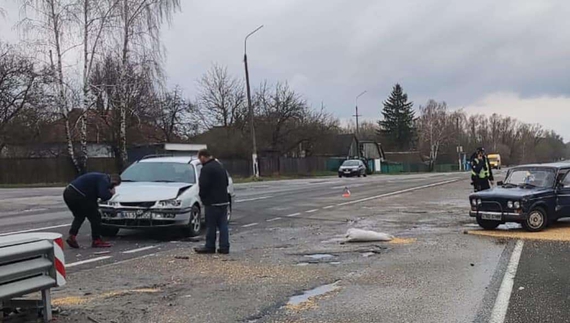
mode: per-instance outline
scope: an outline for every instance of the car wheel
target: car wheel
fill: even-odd
[[[492,230],[497,228],[501,223],[500,221],[486,220],[482,219],[479,217],[477,217],[477,222],[479,226],[486,230]]]
[[[188,236],[193,237],[199,235],[201,231],[202,227],[201,211],[199,206],[198,205],[194,205],[191,209],[189,222],[184,230],[185,235]]]
[[[530,232],[535,232],[542,231],[548,224],[548,217],[546,211],[539,207],[532,210],[529,214],[527,218],[522,224],[524,229]]]
[[[337,176],[340,178],[344,177],[340,174]]]
[[[100,229],[100,232],[103,237],[116,237],[118,233],[121,230],[118,228],[102,225]]]

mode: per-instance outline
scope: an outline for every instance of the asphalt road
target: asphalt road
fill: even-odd
[[[312,215],[311,221],[327,221],[326,211],[334,209],[339,204],[351,203],[385,194],[389,194],[434,184],[460,179],[464,175],[450,174],[421,174],[417,175],[385,176],[371,176],[364,178],[325,178],[236,184],[235,189],[237,197],[230,229],[234,232],[260,226],[273,226],[279,222],[304,221],[306,215]],[[62,199],[62,188],[28,188],[24,189],[0,189],[0,235],[34,231],[44,231],[57,232],[66,235],[72,218]],[[170,232],[151,232],[128,230],[122,230],[116,238],[110,239],[115,247],[108,249],[90,249],[90,228],[87,220],[81,229],[78,240],[82,247],[79,251],[69,248],[65,249],[66,262],[69,272],[86,269],[179,247],[186,239]],[[345,187],[351,191],[351,198],[342,198]],[[317,213],[322,213],[322,217],[314,218]]]
[[[418,294],[412,298],[398,289],[387,295],[383,286],[359,285],[352,293],[348,287],[344,295],[346,299],[339,298],[338,303],[322,304],[331,312],[355,301],[354,307],[359,313],[339,312],[337,316],[366,314],[362,317],[374,317],[373,312],[367,313],[370,308],[387,315],[387,321],[398,321],[399,316],[417,318],[413,311],[430,312],[424,307],[435,301],[434,308],[446,306],[437,303],[451,303],[455,301],[451,295],[464,295],[453,313],[431,313],[431,319],[438,317],[440,322],[462,321],[464,317],[474,317],[475,322],[519,323],[524,322],[570,322],[570,299],[568,295],[570,259],[567,255],[570,244],[562,242],[519,242],[512,240],[502,245],[490,245],[487,238],[465,241],[463,235],[442,238],[442,243],[426,244],[426,249],[408,261],[412,266],[382,269],[381,274],[386,275],[394,269],[401,272],[391,280],[398,282],[401,277],[409,277],[401,283],[408,288],[408,284],[419,285]],[[233,234],[274,227],[295,227],[328,221],[341,223],[351,218],[357,207],[385,196],[397,196],[412,192],[419,195],[434,189],[465,178],[465,174],[420,174],[396,176],[375,176],[364,178],[326,178],[240,184],[236,185],[237,198],[231,228]],[[61,200],[62,188],[41,188],[35,189],[0,189],[0,235],[33,231],[67,232],[72,217]],[[115,247],[108,249],[93,249],[89,247],[90,239],[89,226],[87,221],[80,234],[79,241],[83,247],[79,250],[67,248],[65,252],[68,272],[72,273],[123,262],[135,258],[140,258],[186,246],[190,248],[201,243],[189,241],[169,232],[147,232],[124,230],[112,241]],[[378,300],[368,307],[356,301],[363,291],[367,298]],[[407,315],[394,311],[394,299],[410,311]],[[351,198],[341,197],[345,187],[351,191]],[[466,300],[472,303],[470,308],[464,308]],[[463,264],[473,262],[470,267],[465,268]],[[447,273],[445,277],[438,275],[439,271]],[[339,214],[346,211],[346,218]],[[415,297],[426,301],[414,301]],[[427,285],[421,281],[430,281]]]

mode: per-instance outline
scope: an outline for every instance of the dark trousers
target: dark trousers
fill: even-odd
[[[91,226],[92,236],[92,240],[100,239],[101,216],[98,209],[97,201],[92,201],[86,198],[78,192],[73,187],[69,187],[65,189],[63,197],[66,204],[72,213],[74,218],[69,233],[71,235],[78,235],[79,230],[86,218],[89,220]]]
[[[475,183],[475,192],[477,192],[487,190],[491,188],[490,185],[490,183],[488,179],[485,179],[477,178],[474,183]]]
[[[225,250],[229,250],[230,246],[229,241],[229,235],[227,217],[227,206],[205,206],[205,214],[207,230],[206,237],[206,248],[211,250],[215,250],[216,246],[217,234],[218,229],[220,233],[219,242],[219,248]]]

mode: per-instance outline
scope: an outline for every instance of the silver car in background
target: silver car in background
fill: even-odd
[[[102,216],[102,231],[104,236],[115,236],[121,228],[134,229],[155,229],[159,228],[170,229],[179,229],[187,236],[195,236],[200,234],[204,220],[204,208],[200,199],[198,182],[202,166],[199,160],[188,157],[149,157],[141,160],[128,167],[121,175],[123,183],[116,188],[116,193],[109,201],[103,202],[99,205]],[[230,202],[228,209],[228,220],[231,220],[231,212],[235,196],[232,178],[228,173],[228,194]]]

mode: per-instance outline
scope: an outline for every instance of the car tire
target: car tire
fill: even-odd
[[[340,174],[337,176],[340,178],[344,177]]]
[[[482,219],[479,217],[477,217],[477,222],[479,226],[485,230],[492,230],[497,228],[501,223],[500,221],[486,220]]]
[[[103,237],[116,237],[118,234],[120,230],[120,228],[118,228],[102,225],[100,229],[100,232]]]
[[[202,229],[201,208],[197,205],[193,205],[190,212],[190,216],[189,221],[185,228],[184,229],[184,235],[190,237],[198,236],[201,233]]]
[[[523,228],[527,231],[532,232],[537,232],[541,231],[547,227],[549,221],[547,212],[541,207],[538,207],[531,210],[526,220],[522,224]]]

